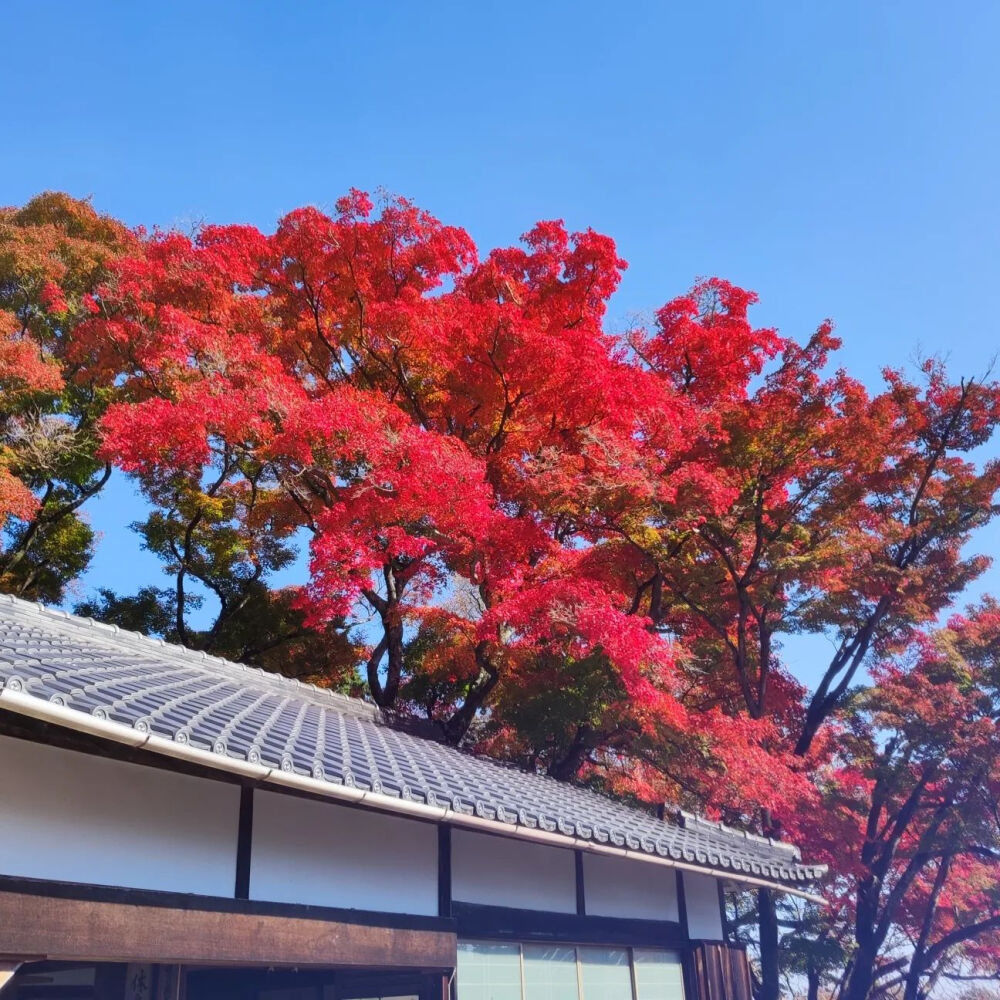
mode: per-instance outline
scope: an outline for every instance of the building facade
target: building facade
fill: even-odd
[[[742,1000],[750,995],[745,955],[726,941],[723,900],[727,889],[761,886],[805,896],[821,869],[802,863],[796,849],[683,815],[658,816],[564,784],[478,758],[386,724],[375,708],[336,694],[9,598],[0,598],[0,971],[4,1000],[366,1000],[372,998],[486,1000]]]

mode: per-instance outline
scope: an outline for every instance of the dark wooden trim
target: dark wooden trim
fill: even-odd
[[[694,957],[690,942],[690,927],[689,923],[684,880],[684,873],[682,869],[675,869],[678,914],[684,946],[681,957],[681,965],[684,994],[687,1000],[709,1000],[698,996],[697,983],[694,970]]]
[[[682,869],[675,869],[678,913],[679,921],[685,941],[689,940],[690,930],[686,900],[686,894]]]
[[[460,937],[517,941],[547,941],[586,944],[598,944],[649,947],[682,948],[686,943],[679,925],[672,922],[635,919],[612,918],[509,908],[454,901],[453,911]]]
[[[253,828],[253,798],[254,790],[252,784],[244,784],[241,788],[239,808],[234,895],[236,899],[249,899],[252,852]]]
[[[690,943],[681,951],[681,968],[683,989],[685,1000],[710,1000],[706,997],[701,997],[696,973],[694,949]]]
[[[578,916],[586,916],[586,899],[585,886],[584,863],[583,852],[577,848],[574,852],[575,858],[575,877],[576,899],[576,910]]]
[[[13,997],[15,993],[19,1000],[77,1000],[82,997],[92,998],[97,996],[95,986],[88,986],[74,985],[62,986],[50,984],[28,985],[15,984],[9,996]],[[154,995],[150,988],[150,996]]]
[[[63,900],[116,904],[154,909],[169,909],[252,916],[263,916],[411,930],[454,931],[455,921],[434,916],[406,914],[301,904],[240,899],[163,891],[24,878],[17,876],[0,875],[0,893],[12,893]],[[0,938],[0,954],[5,951]]]
[[[723,941],[728,943],[730,937],[728,928],[725,895],[725,891],[722,879],[716,879],[720,910],[720,917]]]
[[[452,916],[452,873],[451,826],[442,823],[438,828],[438,916],[447,918]]]
[[[329,911],[300,916],[275,913],[274,908],[229,899],[217,907],[153,905],[132,899],[105,900],[53,893],[11,891],[6,886],[0,890],[0,952],[35,955],[55,961],[150,962],[178,964],[357,969],[370,968],[449,971],[455,967],[456,937],[453,923],[435,918],[402,918],[396,915],[380,923],[372,915],[340,910],[341,919],[334,919]]]
[[[364,974],[342,973],[335,975],[333,993],[338,1000],[345,1000],[349,998],[373,996],[402,996],[414,994],[422,1000],[441,1000],[442,990],[442,983],[447,983],[449,974],[443,973],[436,975],[408,976],[392,973],[377,972]],[[217,991],[210,1000],[218,1000],[219,995]]]
[[[631,990],[631,996],[632,1000],[638,1000],[639,996],[639,991],[636,972],[636,966],[634,950],[631,946],[628,950],[628,958],[629,974]]]
[[[94,988],[94,996],[102,1000],[106,998],[121,997],[125,996],[127,978],[127,967],[123,964],[100,963],[95,969]]]

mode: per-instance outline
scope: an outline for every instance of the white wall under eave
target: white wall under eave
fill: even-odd
[[[566,913],[576,913],[575,857],[572,850],[531,843],[525,841],[455,829],[452,834],[452,895],[455,900],[469,903]]]
[[[370,811],[259,790],[254,793],[250,894],[251,899],[436,916],[438,903],[436,826]]]
[[[586,911],[588,915],[623,918],[675,921],[679,920],[677,898],[677,878],[675,869],[661,865],[607,855],[584,853],[583,862]]]
[[[722,913],[717,879],[710,875],[687,871],[683,874],[685,893],[685,899],[688,921],[689,935],[693,940],[723,941]]]
[[[0,874],[34,878],[231,897],[234,892],[239,796],[237,785],[212,781],[0,735]]]

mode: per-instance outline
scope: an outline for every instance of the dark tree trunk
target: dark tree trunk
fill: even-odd
[[[767,889],[759,889],[757,894],[758,898],[758,910],[761,968],[761,983],[757,1000],[779,1000],[779,969],[777,909],[772,891]]]
[[[592,748],[592,743],[595,734],[590,726],[582,725],[578,729],[573,742],[559,758],[552,761],[548,769],[548,774],[558,780],[569,781],[576,777],[582,765],[587,758]]]
[[[820,979],[818,970],[811,966],[807,970],[807,1000],[819,1000],[819,993]]]
[[[878,911],[878,883],[872,878],[861,880],[857,892],[857,911],[855,925],[855,938],[857,948],[852,958],[851,969],[840,1000],[867,1000],[874,984],[876,963],[881,943],[875,931]]]
[[[841,996],[841,1000],[868,1000],[874,981],[874,974],[877,952],[867,947],[859,947],[854,960],[849,978]]]

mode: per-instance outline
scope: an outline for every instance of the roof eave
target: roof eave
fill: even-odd
[[[261,784],[307,792],[343,802],[368,805],[372,808],[401,815],[529,841],[657,864],[680,870],[713,875],[746,887],[770,889],[819,904],[826,902],[822,896],[785,883],[749,875],[729,869],[698,865],[563,834],[466,814],[447,807],[437,806],[323,780],[216,753],[90,715],[4,686],[0,691],[0,705],[18,713],[115,742],[230,773]]]

